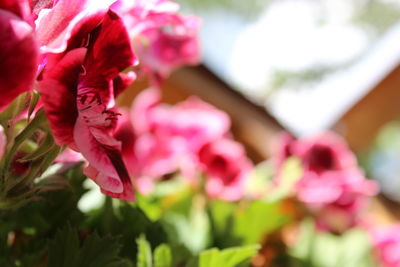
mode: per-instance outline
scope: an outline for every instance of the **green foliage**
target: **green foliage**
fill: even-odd
[[[154,266],[157,267],[168,267],[172,265],[172,254],[171,249],[168,245],[164,244],[161,244],[155,249],[154,254]]]
[[[242,204],[242,206],[237,206],[231,203],[227,203],[220,201],[213,201],[210,206],[210,216],[212,221],[214,242],[218,247],[225,247],[241,245],[248,245],[260,242],[265,235],[278,229],[290,221],[290,217],[281,211],[279,202],[274,202],[254,201]]]
[[[259,246],[251,246],[237,247],[220,250],[215,248],[207,250],[201,253],[198,258],[199,258],[197,267],[218,267],[222,266],[227,267],[234,267],[238,265],[247,261],[257,253]]]
[[[137,243],[138,248],[137,259],[137,267],[151,267],[153,266],[152,253],[150,244],[148,242],[142,234],[136,241]]]
[[[351,229],[341,236],[334,235],[329,233],[321,232],[316,231],[315,226],[312,222],[307,220],[302,225],[300,231],[300,237],[296,245],[291,249],[290,254],[293,258],[292,266],[299,267],[334,267],[338,266],[343,267],[370,267],[374,266],[371,257],[371,243],[369,239],[368,233],[361,229]]]
[[[68,225],[57,232],[53,240],[49,241],[49,246],[48,267],[68,267],[72,266],[81,267],[116,267],[129,266],[126,261],[122,259],[118,256],[120,248],[120,246],[117,238],[109,236],[101,237],[96,233],[91,234],[85,238],[83,243],[80,247],[77,232]]]

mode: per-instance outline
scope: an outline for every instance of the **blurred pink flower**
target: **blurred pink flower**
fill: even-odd
[[[60,155],[58,155],[55,161],[56,162],[63,162],[61,163],[70,162],[76,162],[83,161],[83,158],[81,154],[67,147]]]
[[[303,171],[302,176],[295,187],[298,199],[303,202],[312,210],[316,213],[319,226],[323,229],[337,231],[341,231],[354,226],[359,222],[360,216],[365,209],[368,202],[368,197],[374,195],[379,191],[376,182],[366,179],[362,171],[358,167],[356,158],[342,138],[330,132],[326,132],[312,136],[303,138],[297,140],[288,134],[281,135],[279,145],[276,150],[275,160],[278,174],[278,181],[283,163],[287,157],[292,156],[297,157],[300,161]]]
[[[311,172],[320,173],[327,171],[335,171],[346,170],[354,168],[357,168],[357,162],[354,155],[341,137],[331,132],[326,132],[301,139],[294,144],[293,150],[293,154],[300,158],[303,166],[306,172],[311,171]]]
[[[131,107],[130,114],[131,126],[125,125],[119,126],[116,135],[117,139],[122,141],[124,159],[132,176],[137,177],[136,181],[139,192],[149,192],[153,185],[154,181],[163,179],[178,171],[191,183],[198,183],[197,174],[200,170],[199,165],[199,152],[202,147],[227,135],[230,125],[230,118],[223,112],[197,98],[192,97],[173,106],[161,103],[161,91],[156,88],[151,88],[141,92],[136,98]],[[125,151],[124,143],[129,144]]]
[[[390,226],[382,227],[384,226],[374,228],[371,230],[374,248],[378,259],[383,266],[388,267],[400,267],[400,224],[396,224]]]
[[[154,110],[157,109],[157,110],[164,109],[164,107],[161,103],[161,90],[157,88],[149,88],[144,90],[137,96],[132,104],[130,112],[130,116],[133,128],[135,134],[139,135],[150,132],[156,122],[155,121]]]
[[[28,1],[16,0],[0,1],[0,56],[1,60],[0,71],[0,111],[16,97],[20,94],[33,89],[33,84],[37,69],[38,57],[38,46],[35,39],[34,31],[27,18],[29,15],[29,8]]]
[[[245,179],[249,176],[252,167],[251,163],[246,156],[245,151],[241,144],[232,140],[226,138],[222,138],[206,145],[199,151],[199,159],[202,169],[206,176],[206,182],[205,187],[206,191],[210,197],[217,198],[227,201],[234,201],[238,200],[243,196]]]
[[[176,15],[170,17],[170,21],[165,25],[157,29],[147,29],[143,31],[134,44],[137,49],[140,59],[145,68],[147,68],[153,72],[155,72],[163,77],[167,77],[173,70],[184,65],[194,65],[198,64],[200,60],[199,51],[199,41],[197,36],[200,24],[200,20],[196,17],[192,16],[183,17],[183,16]]]
[[[171,107],[165,107],[161,106],[160,109],[155,109],[154,112],[155,127],[154,131],[157,135],[161,135],[175,137],[179,137],[183,139],[188,150],[193,153],[198,153],[199,149],[206,144],[214,141],[228,134],[231,125],[229,115],[196,97],[191,97]]]
[[[165,78],[175,69],[183,65],[193,65],[199,63],[199,42],[197,37],[199,29],[200,22],[199,18],[192,16],[182,16],[176,13],[179,9],[179,5],[173,2],[166,0],[155,0],[145,1],[141,0],[133,1],[119,0],[112,7],[121,14],[128,29],[135,48],[139,56],[143,69],[147,72],[153,73],[156,78]]]
[[[90,165],[85,170],[86,175],[97,183],[105,194],[128,201],[134,200],[134,194],[130,178],[120,154],[121,144],[112,136],[117,124],[118,115],[114,100],[114,87],[116,78],[122,70],[134,64],[135,56],[131,48],[127,33],[121,19],[111,10],[106,13],[100,12],[81,21],[78,28],[74,28],[64,53],[52,54],[47,55],[48,61],[40,85],[43,103],[49,122],[58,145],[67,145],[71,148],[80,152],[88,161]]]

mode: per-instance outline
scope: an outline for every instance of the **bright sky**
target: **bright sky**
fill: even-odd
[[[352,15],[354,11],[353,1],[345,0],[325,0],[320,4],[312,0],[281,0],[275,2],[251,24],[245,22],[235,15],[222,15],[221,11],[204,14],[203,44],[205,61],[218,74],[256,102],[263,105],[285,125],[297,135],[307,134],[330,127],[358,98],[362,96],[390,70],[400,63],[400,47],[396,44],[400,44],[400,25],[394,28],[377,43],[371,43],[371,38],[366,30],[352,24]],[[295,72],[322,66],[339,66],[353,61],[355,63],[348,68],[329,74],[320,82],[312,84],[296,85],[296,89],[291,85],[276,91],[265,102],[265,97],[271,85],[274,71],[279,70]]]

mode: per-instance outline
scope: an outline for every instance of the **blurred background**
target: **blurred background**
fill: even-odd
[[[251,158],[256,162],[268,159],[271,139],[279,132],[285,129],[298,137],[329,129],[333,130],[344,136],[352,150],[358,154],[361,163],[369,176],[379,181],[383,193],[376,205],[385,220],[395,220],[400,218],[393,207],[400,199],[400,7],[400,1],[394,0],[187,0],[180,0],[184,14],[194,14],[202,18],[201,38],[203,66],[184,68],[174,73],[165,84],[164,99],[170,103],[176,103],[191,95],[196,95],[225,111],[232,117],[234,137],[245,144]],[[123,102],[129,104],[136,93],[124,98]],[[146,88],[146,80],[136,84],[137,88]]]

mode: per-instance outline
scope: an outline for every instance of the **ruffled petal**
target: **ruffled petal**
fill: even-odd
[[[82,154],[88,161],[89,163],[98,173],[92,172],[87,175],[91,178],[99,185],[104,193],[112,197],[119,198],[128,201],[133,201],[135,199],[131,180],[124,164],[120,152],[120,142],[113,140],[111,136],[106,144],[100,143],[96,137],[92,133],[93,129],[87,125],[84,119],[80,116],[75,124],[74,133],[75,140],[77,147]],[[99,133],[97,131],[97,137]]]
[[[36,26],[37,38],[41,46],[41,50],[44,52],[58,53],[64,51],[71,36],[73,31],[82,20],[90,16],[99,12],[105,12],[107,9],[115,0],[59,0],[52,9],[42,9],[36,21]]]
[[[114,79],[122,70],[135,64],[137,60],[131,46],[128,34],[121,19],[117,14],[110,10],[105,15],[98,36],[92,36],[97,39],[93,43],[93,47],[89,47],[90,53],[85,61],[85,66],[87,70],[87,75],[80,82],[80,87],[85,87],[100,88],[104,87],[104,81],[108,81]]]
[[[76,86],[79,73],[82,69],[82,64],[86,54],[86,48],[80,48],[68,52],[58,63],[54,62],[54,66],[49,66],[48,71],[46,71],[42,81],[39,82],[40,91],[42,95],[43,104],[52,130],[56,140],[59,145],[70,145],[74,143],[73,130],[78,113],[76,105]]]

